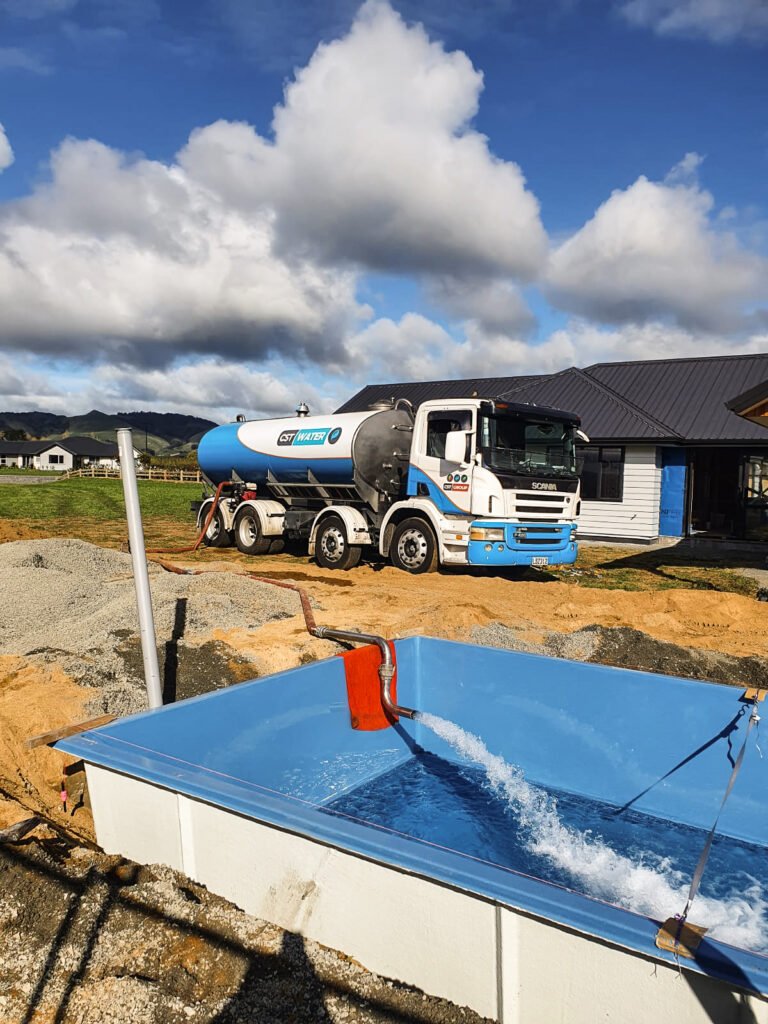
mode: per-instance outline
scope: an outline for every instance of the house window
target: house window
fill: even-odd
[[[63,464],[64,460],[64,456],[56,454],[50,454],[48,457],[49,464]]]
[[[581,487],[581,496],[582,500],[621,502],[623,498],[623,487],[625,451],[623,447],[590,447],[579,450],[578,459],[580,465]]]

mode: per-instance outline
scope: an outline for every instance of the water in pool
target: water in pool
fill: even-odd
[[[683,909],[690,879],[706,838],[705,831],[629,810],[618,815],[614,806],[566,793],[551,791],[527,782],[521,769],[490,753],[479,738],[436,716],[421,714],[420,719],[477,767],[454,763],[425,752],[325,806],[327,812],[343,814],[402,833],[416,841],[426,841],[577,890],[659,920]],[[710,936],[755,951],[768,952],[768,860],[764,848],[717,836],[690,920],[708,927]]]

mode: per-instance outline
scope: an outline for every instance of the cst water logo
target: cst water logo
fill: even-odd
[[[306,428],[282,431],[279,435],[277,441],[278,446],[296,446],[323,445],[327,440],[329,444],[335,444],[341,436],[342,428]]]

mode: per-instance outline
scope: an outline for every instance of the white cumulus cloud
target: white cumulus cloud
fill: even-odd
[[[3,125],[0,123],[0,172],[8,168],[14,161],[14,154]]]
[[[430,298],[443,310],[453,317],[474,325],[480,330],[492,333],[516,336],[528,334],[534,325],[534,317],[516,286],[508,280],[497,278],[465,278],[445,276],[428,279],[427,290]]]
[[[484,137],[471,128],[483,81],[464,53],[448,52],[419,26],[410,27],[383,1],[364,4],[346,37],[319,47],[307,66],[297,72],[275,114],[272,139],[262,138],[250,125],[221,121],[195,131],[175,160],[164,162],[122,153],[95,140],[66,139],[50,156],[50,177],[23,199],[0,205],[0,345],[150,367],[167,365],[184,353],[263,359],[278,351],[300,360],[345,362],[345,341],[371,312],[354,297],[359,274],[372,268],[453,279],[450,312],[486,326],[512,328],[530,319],[511,280],[533,278],[543,265],[547,246],[536,203],[517,165],[494,158]]]
[[[347,376],[349,394],[366,383],[391,380],[401,381],[443,378],[447,379],[552,372],[570,363],[575,352],[567,336],[554,336],[536,344],[528,344],[522,339],[485,331],[473,322],[467,322],[456,336],[428,318],[416,313],[407,313],[398,321],[388,318],[379,318],[354,335],[348,342],[351,359],[352,374]]]
[[[712,216],[714,198],[695,181],[696,161],[691,153],[674,168],[666,182],[656,183],[642,176],[626,190],[616,190],[596,212],[591,220],[552,254],[547,277],[550,297],[567,310],[605,322],[636,322],[666,319],[690,327],[706,330],[734,329],[742,325],[745,306],[768,298],[768,262],[741,246],[734,235],[723,230]]]
[[[131,158],[96,142],[68,140],[52,155],[51,180],[25,199],[0,207],[0,344],[87,357],[114,356],[146,364],[164,364],[183,351],[260,356],[277,350],[317,358],[342,353],[341,340],[361,311],[354,298],[355,276],[346,271],[326,269],[301,256],[277,256],[274,244],[274,219],[268,210],[248,216],[226,204],[177,165]]]
[[[180,158],[183,168],[231,202],[252,210],[266,204],[276,211],[279,238],[288,247],[308,247],[326,260],[353,263],[382,270],[436,273],[500,272],[525,279],[534,277],[547,251],[536,198],[527,190],[520,167],[493,156],[484,137],[469,126],[478,108],[483,78],[463,52],[450,52],[429,39],[422,26],[409,27],[387,3],[368,0],[345,38],[319,46],[311,60],[286,88],[283,103],[275,109],[272,141],[264,138],[248,125],[220,122],[194,132]]]
[[[763,0],[623,0],[618,9],[623,17],[633,25],[653,28],[659,35],[690,36],[703,37],[717,43],[726,43],[742,38],[755,42],[765,42],[768,38],[768,4]]]
[[[101,366],[95,370],[90,383],[90,393],[100,395],[101,408],[106,406],[112,409],[130,407],[177,411],[194,409],[196,413],[218,420],[231,419],[235,412],[242,412],[251,417],[291,415],[300,401],[307,402],[313,412],[331,411],[333,403],[323,398],[312,384],[287,372],[285,367],[264,369],[216,359],[204,359],[167,370],[150,369],[140,370],[124,366]]]

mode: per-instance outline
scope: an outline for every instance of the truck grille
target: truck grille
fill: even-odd
[[[557,522],[565,517],[569,502],[569,495],[545,493],[534,491],[518,491],[516,492],[506,492],[505,496],[507,500],[507,515],[511,518],[528,521]]]

